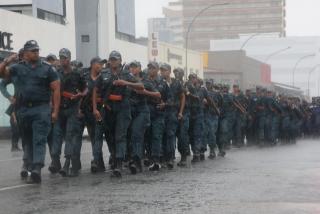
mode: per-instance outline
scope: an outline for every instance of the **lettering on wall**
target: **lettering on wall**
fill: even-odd
[[[6,50],[10,51],[13,50],[12,43],[13,43],[12,38],[13,34],[11,33],[0,31],[0,49]]]

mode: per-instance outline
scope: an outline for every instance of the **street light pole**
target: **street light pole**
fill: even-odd
[[[268,56],[266,58],[265,63],[267,63],[270,59],[272,57],[281,53],[290,49],[291,49],[290,45],[289,47],[287,47],[283,49],[277,50],[279,51],[274,52]]]
[[[310,81],[311,75],[320,65],[320,64],[318,64],[315,66],[309,71],[308,76],[308,97],[310,97]]]
[[[244,50],[243,49],[251,39],[261,34],[262,33],[258,33],[251,35],[242,45],[240,49],[240,50]]]
[[[223,3],[219,4],[211,4],[201,10],[194,16],[192,20],[188,26],[187,33],[186,31],[185,48],[185,53],[186,57],[185,55],[186,61],[186,72],[185,70],[186,77],[184,78],[187,78],[188,72],[188,46],[189,34],[191,30],[192,26],[197,18],[204,12],[209,9],[213,7],[218,6],[229,5],[229,3]]]
[[[308,58],[311,57],[315,56],[315,54],[309,54],[307,55],[306,55],[298,59],[293,69],[292,76],[292,85],[295,86],[294,81],[294,77],[296,69],[300,62],[303,61],[303,60]]]

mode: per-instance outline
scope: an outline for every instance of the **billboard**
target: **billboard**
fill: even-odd
[[[115,0],[115,9],[116,31],[121,33],[135,37],[135,0]]]

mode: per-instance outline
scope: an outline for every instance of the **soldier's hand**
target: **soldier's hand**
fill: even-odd
[[[15,97],[11,96],[9,99],[9,100],[11,104],[15,104],[16,102],[16,101]]]
[[[10,56],[4,60],[7,64],[9,64],[13,62],[18,59],[18,54],[14,54]]]
[[[58,119],[58,113],[56,112],[52,112],[51,117],[52,123],[55,123]]]
[[[203,104],[206,104],[204,105],[208,104],[208,103],[207,99],[203,99]]]
[[[123,80],[115,80],[113,83],[113,85],[120,86],[126,86],[128,82]]]
[[[183,119],[183,115],[184,114],[180,113],[178,115],[178,120],[182,120]]]
[[[74,100],[82,97],[82,94],[80,93],[78,93],[74,95],[71,97],[71,100]]]
[[[165,103],[161,102],[163,103],[158,104],[157,107],[158,109],[163,110],[165,107]]]
[[[100,112],[98,110],[94,110],[94,112],[93,113],[97,122],[101,122],[102,120],[102,118]]]
[[[133,90],[138,94],[139,94],[143,95],[145,91],[145,89],[143,90]]]

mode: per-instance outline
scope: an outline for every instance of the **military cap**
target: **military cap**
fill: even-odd
[[[25,51],[39,50],[40,49],[38,43],[34,40],[30,40],[26,42],[23,49],[25,50],[23,51]]]
[[[57,59],[56,55],[52,54],[49,54],[46,58],[46,60],[50,61],[51,60],[57,60]]]
[[[135,60],[133,61],[130,63],[129,62],[129,67],[140,67],[141,69],[141,63]]]
[[[62,48],[59,52],[59,57],[63,57],[71,59],[69,58],[71,58],[71,54],[70,50],[66,48]]]
[[[188,79],[198,78],[196,77],[198,76],[194,73],[190,73],[188,77]]]
[[[166,63],[162,63],[160,66],[160,70],[161,69],[168,71],[171,71],[171,66],[170,65]]]
[[[152,61],[150,62],[149,62],[147,66],[148,68],[152,68],[159,69],[159,64],[157,62],[153,61]]]
[[[112,51],[109,55],[109,61],[111,59],[122,60],[122,58],[121,54],[117,51],[113,50],[115,51]]]
[[[103,64],[107,63],[107,60],[106,59],[102,59],[99,57],[95,57],[91,59],[90,64],[91,65],[98,63],[99,64]]]
[[[175,68],[173,71],[173,73],[183,73],[184,75],[184,70],[181,68]]]

